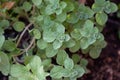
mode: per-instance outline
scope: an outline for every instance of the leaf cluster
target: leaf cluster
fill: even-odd
[[[86,72],[87,74],[87,69],[86,67],[88,63],[89,62],[85,59],[80,57],[81,56],[75,53],[80,50],[81,50],[83,54],[88,55],[92,58],[94,59],[98,58],[101,52],[101,51],[106,45],[103,34],[101,32],[106,23],[108,19],[108,14],[112,13],[117,11],[117,5],[114,3],[109,1],[103,0],[97,0],[93,3],[92,7],[87,6],[83,4],[79,4],[77,1],[71,0],[26,0],[28,1],[20,0],[16,0],[15,5],[9,10],[8,10],[4,7],[0,6],[0,70],[4,75],[9,76],[9,80],[46,80],[47,75],[48,76],[52,78],[52,80],[77,80],[77,78],[82,77]],[[9,34],[7,34],[6,30],[11,31],[13,31]],[[67,53],[66,49],[67,49],[72,53]],[[2,0],[0,4],[5,3]],[[25,33],[28,36],[24,38]],[[22,18],[26,20],[26,21],[20,19]],[[26,24],[31,23],[28,25]]]

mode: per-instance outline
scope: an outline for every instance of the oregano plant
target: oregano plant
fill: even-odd
[[[81,77],[86,73],[87,73],[87,69],[86,67],[89,62],[84,58],[80,57],[76,52],[80,50],[81,50],[81,54],[85,55],[89,55],[90,57],[94,59],[98,58],[101,52],[101,51],[106,45],[103,34],[101,33],[108,19],[108,14],[113,13],[117,11],[117,6],[115,3],[111,2],[108,0],[94,0],[94,2],[91,7],[86,5],[83,2],[79,3],[79,1],[75,0],[26,0],[28,1],[20,0],[15,0],[17,1],[12,0],[8,1],[9,0],[4,0],[0,1],[0,35],[0,71],[3,75],[8,76],[8,80],[46,80],[47,77],[49,77],[53,80],[76,80]]]

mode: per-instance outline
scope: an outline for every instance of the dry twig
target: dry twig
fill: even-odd
[[[21,34],[17,42],[16,46],[18,46],[22,38],[25,33],[29,28],[32,24],[33,23],[31,23],[27,25],[24,30]]]

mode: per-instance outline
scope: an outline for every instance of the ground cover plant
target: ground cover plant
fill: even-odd
[[[85,73],[89,72],[88,71],[86,67],[89,62],[88,60],[83,57],[76,53],[76,52],[80,50],[81,51],[83,55],[88,55],[92,58],[94,59],[98,58],[101,52],[101,51],[106,45],[103,34],[101,33],[104,27],[104,26],[108,19],[108,14],[113,13],[117,11],[117,6],[115,3],[111,2],[108,0],[94,0],[94,2],[91,6],[87,6],[84,4],[84,0],[79,2],[80,1],[70,0],[17,0],[13,0],[9,1],[5,0],[1,0],[0,3],[1,4],[0,9],[0,65],[0,70],[3,75],[8,76],[8,80],[44,80],[48,77],[52,80],[75,80],[80,77],[82,77]]]

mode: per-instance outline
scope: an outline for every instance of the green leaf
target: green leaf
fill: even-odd
[[[55,40],[53,43],[53,47],[54,49],[58,49],[62,46],[62,42],[58,41],[59,40]]]
[[[93,31],[93,27],[94,25],[92,21],[88,20],[84,22],[86,23],[84,24],[82,29],[80,29],[81,36],[87,37],[90,36],[91,32]]]
[[[65,20],[69,23],[70,23],[74,24],[78,22],[79,18],[79,15],[76,11],[75,13],[71,13],[67,15],[67,20]]]
[[[85,54],[89,53],[90,47],[89,47],[85,49],[82,49],[82,53]]]
[[[107,13],[111,13],[111,5],[109,4],[112,4],[108,1],[104,4],[106,4],[104,7],[104,11]]]
[[[80,61],[80,65],[83,67],[86,67],[88,63],[89,62],[85,59],[83,57]]]
[[[56,33],[50,30],[47,30],[43,31],[43,40],[47,42],[53,42],[56,38],[57,34],[56,36]]]
[[[14,56],[19,55],[20,51],[21,52],[20,48],[16,48],[8,54],[10,54],[10,56]],[[11,50],[12,50],[12,49],[11,48]],[[7,50],[6,49],[6,51],[7,51]]]
[[[118,10],[118,6],[114,3],[111,2],[111,13],[116,12]]]
[[[72,72],[72,70],[66,69],[65,68],[62,70],[63,76],[64,77],[70,77]]]
[[[37,41],[37,45],[39,49],[45,49],[48,45],[48,43],[41,39]]]
[[[84,76],[82,75],[85,74],[85,70],[83,69],[84,68],[78,65],[75,65],[74,70],[78,72],[77,78],[80,77]]]
[[[55,12],[54,8],[53,10],[51,5],[47,5],[47,7],[45,9],[45,14],[50,15],[54,13]]]
[[[83,69],[84,68],[79,65],[75,65],[73,70],[72,71],[70,76],[70,80],[75,80],[80,77],[82,77],[85,72],[85,70]]]
[[[56,23],[55,22],[51,20],[50,16],[43,16],[43,22],[44,26],[43,24],[42,29],[47,31],[47,29],[50,29],[52,27],[54,27],[52,26]],[[39,18],[41,22],[42,19],[42,15],[40,15],[41,17]]]
[[[60,8],[63,9],[67,6],[66,2],[62,1],[60,3]]]
[[[43,19],[43,15],[38,15],[38,16],[34,18],[36,22],[36,23],[40,24],[40,23]]]
[[[53,60],[49,59],[45,59],[42,63],[43,66],[48,67],[51,65],[51,61]]]
[[[13,41],[9,40],[6,40],[4,43],[3,48],[4,50],[9,51],[10,51],[10,52],[15,50],[16,49],[16,45]]]
[[[73,54],[72,57],[72,59],[76,65],[80,60],[80,56],[77,54]]]
[[[39,29],[33,29],[33,34],[36,39],[40,39],[41,37],[41,31],[40,33]]]
[[[93,32],[94,30],[93,34],[90,35],[92,36],[87,37],[88,39],[88,41],[87,41],[89,45],[93,44],[96,40],[97,38],[97,34],[99,33],[95,33],[95,30],[98,29],[94,27]]]
[[[65,32],[65,28],[62,24],[54,22],[54,23],[51,27],[44,30],[43,33],[43,40],[45,40],[47,42],[52,42],[57,38],[58,38],[57,41],[58,39],[61,43],[61,39],[62,41],[65,40],[65,34],[62,34]],[[48,24],[47,28],[49,26]]]
[[[43,0],[32,0],[33,4],[37,6],[41,5],[42,1]]]
[[[13,27],[16,31],[20,32],[24,29],[25,25],[24,23],[20,21],[16,21],[13,25]]]
[[[94,47],[90,50],[89,54],[91,58],[92,57],[94,59],[98,58],[100,56],[101,50],[100,48]]]
[[[0,21],[0,27],[4,28],[4,29],[8,28],[10,24],[8,20],[4,20]]]
[[[62,8],[59,8],[55,10],[56,15],[60,15],[62,12]]]
[[[104,0],[95,0],[95,2],[92,6],[93,11],[97,13],[100,12],[102,12],[106,4],[106,1]]]
[[[60,15],[62,13],[62,9],[59,9],[55,11],[56,13],[56,15]]]
[[[41,60],[39,56],[34,56],[31,60],[29,64],[27,65],[31,70],[33,74],[34,76],[35,74],[34,79],[41,80],[45,80],[46,76],[50,75],[44,71]]]
[[[5,40],[5,37],[2,35],[0,35],[0,50],[3,45]]]
[[[95,0],[95,3],[102,4],[106,1],[104,0]]]
[[[87,38],[82,38],[80,42],[81,49],[84,49],[88,48],[89,45],[88,40]]]
[[[96,37],[98,39],[102,41],[103,39],[104,41],[104,37],[103,34],[99,33]]]
[[[10,70],[10,66],[9,59],[7,55],[7,54],[4,53],[0,51],[0,70],[2,73],[3,74],[7,76],[9,74]]]
[[[59,0],[44,0],[47,2],[51,4],[54,4],[55,6],[55,2],[57,5],[59,2]]]
[[[13,12],[19,14],[24,11],[23,10],[21,7],[20,7],[15,7],[13,11],[15,11]],[[17,19],[13,17],[13,21],[16,21]]]
[[[114,3],[108,1],[107,0],[106,5],[104,9],[105,12],[109,14],[110,13],[116,12],[118,9],[117,5]]]
[[[64,62],[64,66],[65,68],[70,70],[73,69],[74,65],[74,64],[73,60],[67,57]]]
[[[74,69],[71,71],[70,80],[76,80],[77,78],[78,72]]]
[[[59,34],[56,39],[57,40],[60,42],[64,42],[66,38],[66,35],[64,34]]]
[[[59,0],[53,1],[55,0],[52,0],[52,3],[50,0],[50,4],[46,6],[48,7],[45,8],[45,14],[50,15],[54,13],[58,14],[57,15],[61,14],[63,9],[66,7],[66,3],[62,1],[60,3]]]
[[[73,11],[75,9],[74,4],[74,3],[70,1],[66,1],[67,5],[65,8],[65,11],[68,12]]]
[[[56,60],[59,65],[64,65],[64,62],[67,57],[68,57],[67,53],[63,50],[59,50],[57,54],[57,56]]]
[[[31,74],[30,73],[28,68],[22,65],[18,64],[15,64],[11,66],[11,72],[10,73],[12,77],[20,78],[21,77],[26,77],[26,78],[30,77]],[[28,79],[27,78],[27,80],[28,80]]]
[[[75,40],[71,39],[63,44],[65,45],[65,46],[69,48],[70,48],[76,45],[76,44]]]
[[[94,13],[89,7],[82,5],[80,5],[79,8],[79,14],[78,12],[79,16],[78,15],[79,19],[82,19],[80,20],[85,19],[92,18],[94,14]]]
[[[0,27],[0,35],[4,34],[4,29]]]
[[[60,33],[64,33],[65,32],[65,28],[63,24],[59,23],[55,23],[55,26],[56,32]]]
[[[9,75],[9,80],[19,80],[17,78],[10,76]]]
[[[95,17],[96,18],[96,22],[100,25],[104,25],[107,21],[108,20],[108,16],[104,13],[97,13]]]
[[[66,20],[67,14],[64,12],[56,16],[56,20],[60,22],[64,22]]]
[[[55,50],[52,45],[49,45],[46,49],[46,56],[48,57],[52,57],[56,55],[58,51],[57,49]]]
[[[65,34],[65,41],[69,41],[70,39],[70,35],[69,34]]]
[[[55,66],[51,69],[50,74],[50,76],[53,78],[58,79],[62,78],[63,75],[62,70],[65,69],[61,66]]]
[[[80,41],[76,41],[76,45],[68,49],[72,52],[77,52],[80,48]]]
[[[25,65],[29,64],[29,63],[33,57],[34,56],[25,56],[24,60],[26,61],[24,63]]]
[[[99,12],[103,11],[103,7],[101,5],[94,3],[92,6],[92,10],[97,13],[98,12]]]
[[[93,44],[96,48],[102,48],[106,47],[107,43],[103,40],[100,40],[100,39]]]
[[[76,29],[74,29],[71,33],[71,37],[77,40],[80,40],[81,38],[80,30]]]
[[[32,6],[29,2],[25,1],[23,4],[22,8],[26,11],[30,11],[32,7]]]
[[[35,74],[34,79],[41,80],[45,80],[48,75],[49,77],[49,74],[45,72],[43,66],[42,66],[40,67],[39,67],[36,73],[33,74]],[[36,66],[36,68],[37,68],[37,67]]]
[[[33,73],[36,73],[38,69],[39,67],[40,69],[41,64],[41,60],[39,56],[35,56],[29,61],[31,62],[27,65],[30,65],[30,67]]]

